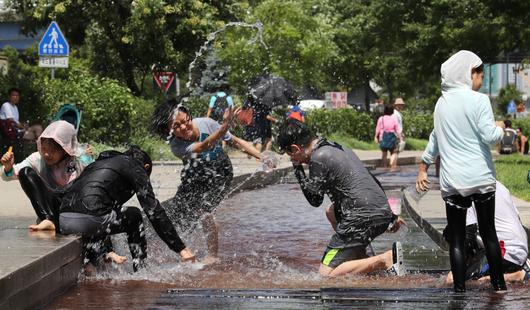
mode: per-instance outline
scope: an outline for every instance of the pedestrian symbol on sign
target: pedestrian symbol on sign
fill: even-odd
[[[69,46],[59,27],[56,22],[52,22],[43,36],[39,44],[39,56],[69,56]]]

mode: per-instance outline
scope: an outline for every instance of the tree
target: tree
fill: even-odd
[[[285,78],[300,86],[311,86],[320,90],[328,89],[334,85],[333,78],[329,73],[329,69],[337,52],[337,47],[333,40],[334,29],[329,22],[329,16],[320,10],[320,6],[325,6],[328,1],[290,1],[268,0],[260,3],[249,10],[249,14],[244,17],[245,22],[252,24],[259,21],[263,24],[263,33],[261,38],[256,38],[256,29],[236,28],[228,30],[223,40],[217,46],[220,58],[230,67],[231,72],[230,79],[231,85],[241,90],[245,88],[251,78],[266,73],[271,73]]]
[[[75,0],[56,0],[42,1],[10,0],[7,5],[23,16],[25,32],[30,33],[47,26],[51,20],[57,21],[72,47],[80,49],[82,54],[91,60],[92,68],[101,75],[123,81],[136,96],[143,92],[144,79],[150,74],[151,66],[159,64],[170,67],[178,72],[184,72],[189,61],[208,33],[217,27],[220,21],[218,15],[229,19],[232,1],[217,1],[214,7],[209,1],[189,0],[174,0],[170,1],[148,0],[89,1]]]
[[[199,87],[193,88],[192,95],[201,97],[202,96],[209,96],[219,90],[223,86],[229,85],[228,77],[230,72],[228,67],[223,65],[220,59],[219,59],[215,50],[211,50],[205,58],[204,63],[205,68],[202,72]]]

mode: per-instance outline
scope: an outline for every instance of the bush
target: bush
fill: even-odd
[[[516,129],[517,128],[521,127],[522,133],[526,136],[528,136],[530,133],[530,118],[524,118],[522,119],[512,119],[512,128]]]
[[[402,111],[403,117],[403,123],[405,136],[406,138],[411,137],[418,139],[429,139],[430,134],[433,129],[433,116],[432,114],[412,112],[410,111]]]
[[[84,70],[78,70],[72,69],[67,80],[44,80],[43,90],[43,103],[55,111],[64,103],[73,103],[83,111],[80,132],[80,140],[95,141],[113,144],[119,144],[128,142],[130,137],[136,135],[142,135],[146,133],[155,103],[133,96],[129,89],[121,85],[117,81],[105,78],[100,78]]]
[[[355,139],[366,141],[371,141],[375,131],[374,124],[369,113],[358,112],[352,109],[345,108],[334,110],[318,109],[310,111],[305,117],[307,125],[316,133],[328,138],[335,133],[343,133]]]
[[[507,108],[508,104],[512,99],[517,105],[517,103],[522,102],[522,93],[517,89],[515,85],[511,84],[510,84],[500,90],[499,94],[495,100],[496,105],[499,113],[502,115],[506,115],[507,113]]]

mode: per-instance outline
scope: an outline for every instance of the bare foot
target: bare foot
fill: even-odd
[[[123,264],[128,259],[124,256],[118,255],[118,254],[114,252],[110,252],[106,254],[105,259],[107,261],[109,261],[118,264]]]
[[[208,265],[216,263],[220,261],[221,260],[217,257],[208,255],[201,261],[203,264]]]
[[[51,239],[55,238],[55,234],[56,234],[54,230],[31,230],[30,229],[29,234],[31,237],[35,237],[41,239]]]
[[[30,225],[29,228],[30,230],[35,231],[51,230],[55,230],[56,228],[53,222],[47,219],[46,219],[35,225]]]

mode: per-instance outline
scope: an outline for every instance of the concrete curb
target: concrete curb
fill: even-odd
[[[34,309],[39,308],[53,300],[53,298],[62,294],[77,283],[77,279],[82,263],[82,246],[80,238],[65,237],[71,240],[62,246],[59,246],[0,279],[0,309]]]
[[[449,251],[449,246],[443,237],[442,233],[437,229],[426,219],[420,216],[416,210],[418,205],[407,191],[402,191],[402,203],[411,217],[420,228],[442,249],[446,251]]]

